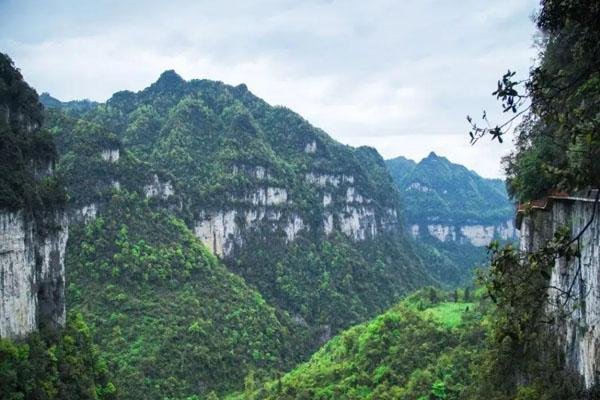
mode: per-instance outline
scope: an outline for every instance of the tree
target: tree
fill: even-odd
[[[526,79],[517,80],[515,72],[509,70],[498,82],[497,89],[492,93],[501,101],[503,111],[512,115],[505,122],[490,127],[485,111],[482,117],[486,127],[479,126],[469,115],[468,120],[471,125],[470,137],[473,144],[486,135],[500,141],[518,117],[523,117],[523,121],[516,130],[515,150],[504,159],[509,192],[515,198],[522,201],[542,196],[553,190],[564,190],[571,191],[600,186],[600,113],[600,3],[596,1],[578,0],[543,0],[536,22],[541,34],[539,58],[539,64],[533,67]]]

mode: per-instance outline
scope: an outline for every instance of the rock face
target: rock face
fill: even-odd
[[[102,159],[105,161],[113,162],[117,162],[118,161],[120,157],[120,153],[119,149],[104,149],[101,154]]]
[[[244,235],[265,227],[270,231],[285,234],[286,243],[294,241],[302,231],[322,231],[325,236],[329,235],[336,229],[355,241],[361,241],[374,238],[380,233],[394,231],[399,225],[397,210],[389,207],[378,212],[371,199],[363,196],[354,185],[355,176],[307,173],[304,180],[317,192],[323,208],[320,224],[308,224],[299,213],[295,211],[295,203],[286,188],[268,186],[250,191],[242,195],[230,195],[228,209],[200,213],[195,224],[195,234],[213,253],[222,257],[230,256],[234,250],[245,244]],[[246,174],[262,180],[269,176],[264,167],[247,168],[235,167],[234,174],[244,170]]]
[[[532,215],[524,216],[520,222],[519,227],[521,232],[520,247],[522,251],[530,252],[540,248],[551,238],[556,230],[563,226],[569,227],[573,236],[577,235],[594,215],[594,220],[581,237],[579,243],[581,255],[568,262],[564,259],[557,259],[551,274],[549,294],[550,300],[549,311],[559,315],[557,328],[559,344],[564,351],[567,367],[581,375],[588,388],[599,382],[597,377],[600,372],[600,217],[598,208],[594,214],[595,200],[588,198],[573,198],[551,199],[545,207],[533,211]],[[569,292],[572,295],[567,299],[564,294]]]
[[[48,178],[53,175],[56,158],[56,152],[51,135],[43,135],[40,128],[43,120],[42,109],[37,94],[23,79],[21,74],[6,55],[0,53],[0,106],[0,128],[3,143],[0,159],[3,169],[0,175],[0,253],[0,338],[20,338],[41,327],[57,328],[65,324],[64,269],[64,258],[68,232],[68,219],[63,209],[65,194],[57,182]]]
[[[65,321],[64,275],[64,256],[68,233],[67,219],[65,215],[58,212],[51,216],[44,223],[45,227],[44,232],[31,217],[22,212],[1,212],[0,217],[0,297],[0,337],[22,337],[42,326],[57,327],[64,325]]]
[[[515,228],[512,220],[508,220],[503,223],[498,225],[486,225],[482,224],[466,225],[451,225],[442,223],[422,225],[416,223],[409,225],[409,232],[415,238],[420,238],[422,234],[428,234],[443,242],[451,241],[463,244],[469,243],[474,246],[479,247],[487,246],[492,240],[497,239],[506,241],[515,240],[518,236],[518,232]]]
[[[171,196],[175,194],[174,189],[171,181],[161,182],[158,176],[154,173],[152,182],[144,187],[144,193],[147,198],[154,197],[160,198],[164,200],[168,199]]]

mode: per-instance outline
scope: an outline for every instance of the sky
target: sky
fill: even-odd
[[[485,139],[472,147],[468,141],[467,114],[479,116],[485,108],[492,121],[500,121],[503,117],[491,93],[502,74],[510,69],[525,77],[537,54],[534,44],[535,26],[531,19],[538,6],[538,0],[320,0],[186,1],[58,0],[54,1],[0,0],[0,51],[9,54],[26,79],[39,93],[48,92],[62,101],[84,98],[103,102],[118,90],[138,91],[150,85],[165,70],[174,69],[185,79],[213,79],[234,85],[245,83],[251,91],[271,104],[289,107],[340,142],[354,146],[366,145],[375,147],[386,159],[401,155],[418,161],[433,151],[488,177],[502,177],[500,158],[511,150],[512,139],[500,144]]]

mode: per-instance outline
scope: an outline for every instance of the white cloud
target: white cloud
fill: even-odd
[[[104,100],[117,90],[139,90],[150,84],[166,69],[175,69],[185,78],[217,79],[232,84],[246,83],[252,92],[273,104],[284,105],[296,111],[340,141],[348,144],[374,146],[386,157],[404,155],[419,159],[434,150],[487,176],[499,176],[499,158],[510,146],[482,143],[473,148],[467,144],[465,114],[480,112],[482,108],[498,109],[490,94],[497,78],[508,68],[526,72],[535,51],[529,45],[534,28],[528,18],[537,5],[536,0],[450,1],[429,0],[323,1],[228,1],[218,2],[177,0],[169,2],[115,1],[82,2],[71,0],[54,2],[6,0],[0,3],[0,47],[12,57],[34,87],[62,99],[85,98]]]

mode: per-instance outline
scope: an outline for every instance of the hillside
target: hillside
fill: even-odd
[[[452,163],[447,159],[432,152],[418,163],[401,157],[385,161],[395,182],[405,196],[403,197],[405,214],[408,221],[419,223],[435,222],[452,223],[457,225],[480,224],[493,224],[506,222],[507,216],[512,215],[514,210],[506,192],[504,183],[499,179],[489,179],[483,178],[459,164]]]
[[[69,273],[68,307],[85,315],[96,334],[96,339],[110,364],[123,399],[140,399],[185,398],[194,394],[235,389],[251,369],[259,376],[290,367],[306,353],[307,331],[304,326],[293,321],[290,316],[269,306],[260,294],[247,286],[242,279],[228,271],[219,260],[200,243],[182,221],[167,212],[154,208],[136,194],[123,189],[116,193],[97,218],[73,225],[67,252],[68,256],[66,268]]]
[[[61,180],[54,171],[58,156],[52,135],[45,129],[42,106],[34,89],[30,87],[8,56],[0,52],[0,399],[114,399],[116,390],[105,364],[94,344],[88,327],[80,315],[65,311],[65,279],[64,260],[68,229],[65,208],[67,197]]]
[[[484,344],[480,321],[482,317],[475,304],[467,301],[449,301],[446,294],[430,289],[412,296],[369,322],[355,326],[332,339],[306,362],[278,379],[255,387],[246,387],[245,393],[230,397],[232,399],[389,399],[465,399],[475,370],[477,353]]]

